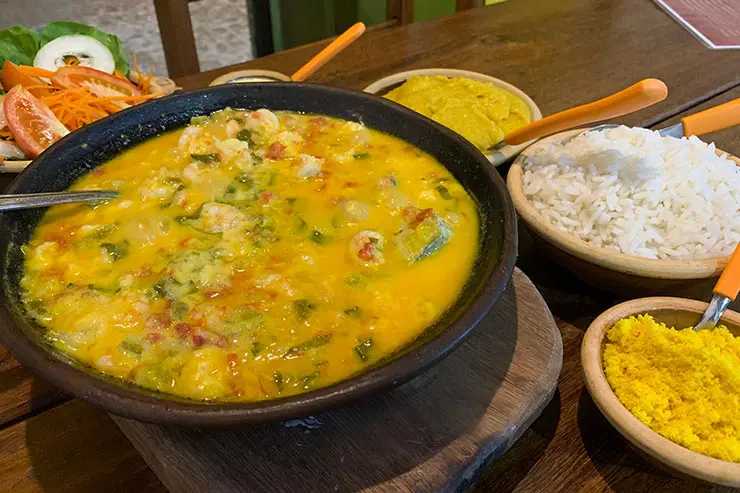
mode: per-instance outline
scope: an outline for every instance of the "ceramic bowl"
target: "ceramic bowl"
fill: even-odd
[[[569,137],[584,130],[580,129],[554,135],[539,141],[519,155],[508,172],[507,185],[520,218],[525,224],[538,246],[556,262],[572,272],[581,279],[601,289],[623,296],[677,295],[694,298],[705,297],[729,260],[729,256],[695,260],[670,260],[652,259],[624,254],[613,250],[592,245],[558,229],[537,211],[524,194],[523,185],[523,169],[527,159],[538,147]],[[740,165],[740,159],[730,157]]]
[[[680,477],[688,476],[712,483],[740,488],[740,463],[733,463],[706,456],[692,451],[665,438],[650,429],[627,410],[611,389],[604,372],[602,358],[606,332],[619,320],[629,316],[648,313],[657,321],[678,328],[696,325],[708,303],[680,298],[654,297],[639,299],[623,303],[608,310],[595,319],[586,332],[581,349],[581,360],[586,386],[597,406],[611,424],[630,442],[654,463],[669,472]],[[740,336],[740,314],[733,311],[726,311],[721,321],[735,336]]]
[[[366,87],[364,91],[372,94],[383,95],[402,84],[409,78],[413,76],[421,76],[440,75],[448,77],[459,77],[489,83],[494,86],[505,90],[513,94],[525,102],[530,111],[532,121],[540,120],[542,116],[540,109],[530,97],[520,89],[502,80],[481,73],[464,70],[436,68],[430,68],[397,73],[378,80]],[[534,141],[515,146],[506,146],[498,150],[485,153],[486,157],[496,166],[507,162],[515,157]]]

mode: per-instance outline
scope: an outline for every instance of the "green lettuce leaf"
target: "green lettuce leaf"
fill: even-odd
[[[41,45],[59,37],[69,35],[86,35],[95,38],[106,46],[111,52],[116,64],[116,69],[127,75],[129,71],[128,55],[124,49],[120,40],[117,36],[105,33],[96,28],[79,23],[63,21],[59,21],[48,24],[41,33]]]
[[[16,25],[0,31],[0,66],[7,60],[17,64],[32,65],[36,53],[41,45],[41,37],[39,33],[34,30],[18,25]]]

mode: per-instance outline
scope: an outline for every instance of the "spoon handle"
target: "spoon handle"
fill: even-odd
[[[740,98],[686,117],[681,120],[683,127],[683,133],[685,136],[696,135],[700,135],[731,127],[740,124]]]
[[[722,315],[729,305],[737,296],[740,289],[740,242],[735,249],[727,265],[723,271],[713,290],[714,294],[700,321],[693,329],[697,331],[702,330],[712,330],[719,322]]]
[[[328,45],[291,76],[291,80],[298,82],[304,81],[316,71],[332,59],[364,33],[366,28],[362,22],[358,22],[349,28],[343,33]]]
[[[658,79],[645,79],[623,90],[597,101],[569,109],[549,116],[508,133],[502,141],[509,145],[515,145],[522,144],[536,138],[545,137],[556,133],[583,125],[616,117],[631,113],[652,105],[665,99],[668,94],[667,85]]]
[[[727,265],[724,269],[714,288],[714,293],[724,296],[731,300],[735,299],[740,291],[740,244],[738,244],[731,257]]]
[[[0,211],[4,211],[44,207],[57,204],[77,202],[86,202],[110,200],[117,197],[118,193],[114,191],[104,191],[57,192],[47,193],[21,194],[14,194],[0,195]]]

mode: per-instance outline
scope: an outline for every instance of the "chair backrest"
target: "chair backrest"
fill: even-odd
[[[192,0],[154,0],[154,4],[166,61],[169,77],[173,78],[199,72],[200,69],[192,24],[188,5]]]
[[[410,24],[413,20],[413,15],[414,11],[413,0],[387,0],[386,15],[388,21],[395,21],[401,24]]]

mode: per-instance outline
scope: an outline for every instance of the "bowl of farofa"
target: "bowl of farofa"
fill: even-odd
[[[705,297],[710,293],[714,282],[729,260],[734,244],[726,255],[720,255],[703,258],[657,258],[625,253],[607,245],[599,245],[562,229],[555,225],[550,217],[552,210],[532,202],[526,191],[525,174],[534,154],[543,147],[557,144],[584,131],[580,129],[557,134],[539,141],[522,152],[511,166],[507,178],[507,185],[519,216],[526,226],[537,246],[555,261],[589,284],[621,296],[645,296],[668,295],[696,298]],[[541,179],[542,185],[555,188],[561,186],[548,179]],[[740,160],[732,155],[726,155],[728,160],[740,165]],[[727,154],[718,150],[716,154],[721,156]],[[594,201],[592,206],[597,207],[601,204]],[[578,201],[577,193],[573,200]]]
[[[650,428],[628,410],[618,397],[607,379],[604,367],[604,350],[607,342],[609,330],[620,320],[634,316],[648,314],[657,322],[678,329],[692,326],[697,323],[708,304],[693,300],[664,297],[652,297],[625,302],[604,312],[587,329],[581,348],[581,360],[586,385],[596,405],[612,425],[634,446],[658,466],[675,475],[688,476],[712,483],[735,487],[740,487],[740,463],[723,460],[695,452],[664,437]],[[720,322],[736,337],[740,336],[740,314],[727,310]],[[707,419],[708,409],[696,414],[696,420]],[[676,419],[677,424],[691,417],[681,416]],[[689,390],[686,395],[694,395]],[[690,349],[687,353],[695,354]]]
[[[529,142],[515,146],[505,146],[495,151],[491,150],[493,146],[506,133],[528,123],[542,119],[542,113],[534,101],[523,91],[517,87],[500,79],[480,73],[465,70],[438,68],[429,68],[400,72],[380,79],[367,86],[363,91],[381,96],[385,96],[404,85],[409,79],[430,78],[441,78],[437,80],[457,81],[465,83],[469,81],[488,84],[497,90],[501,90],[513,96],[522,103],[522,110],[526,106],[527,118],[519,124],[508,127],[504,125],[498,137],[489,142],[490,146],[481,146],[479,142],[472,141],[496,167],[514,158],[533,142]],[[446,120],[450,115],[439,114],[436,110],[432,111],[427,108],[420,113],[456,131]],[[442,98],[447,105],[460,107],[456,104],[451,104],[446,98]],[[467,138],[471,137],[463,131],[461,135]],[[410,108],[414,110],[420,110],[411,104]],[[403,101],[395,101],[406,105]],[[418,85],[413,91],[419,90]],[[442,109],[441,113],[447,110]]]

